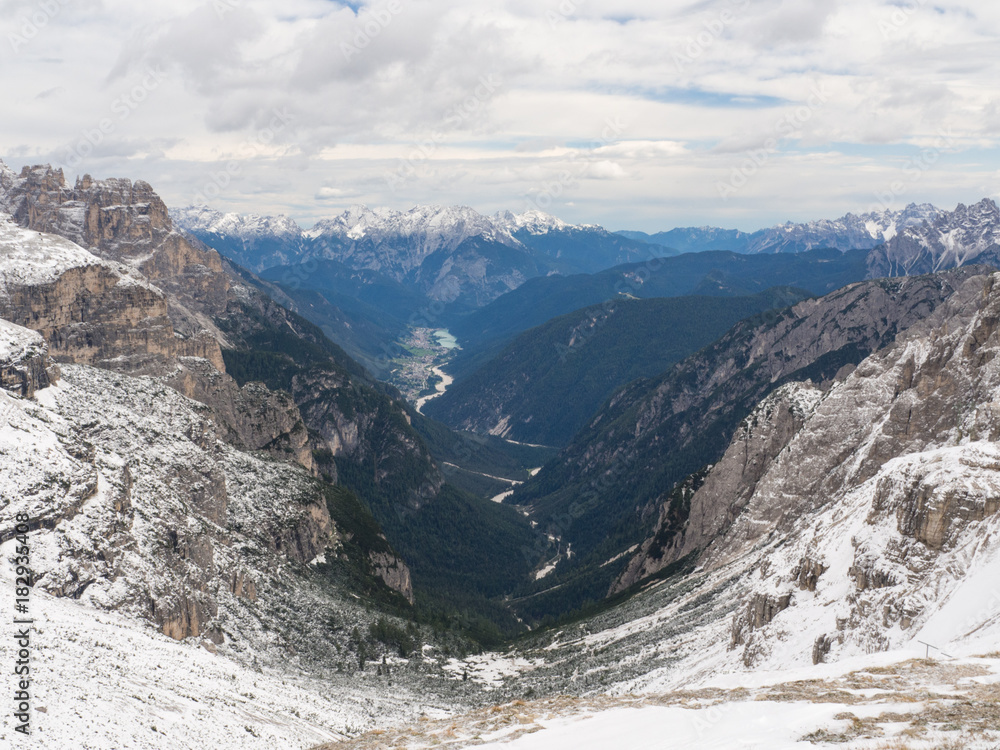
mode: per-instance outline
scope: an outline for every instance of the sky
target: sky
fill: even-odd
[[[64,169],[69,180],[83,174],[148,180],[171,206],[206,204],[223,211],[289,215],[305,227],[357,203],[405,210],[417,204],[466,205],[485,213],[539,209],[568,221],[653,232],[680,226],[710,225],[751,230],[786,221],[802,221],[928,202],[944,208],[1000,195],[1000,4],[986,0],[889,2],[885,0],[495,0],[488,2],[401,0],[343,3],[326,0],[174,0],[152,3],[117,0],[0,0],[0,158],[13,168],[45,162]]]

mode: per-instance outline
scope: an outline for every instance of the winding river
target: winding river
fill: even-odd
[[[436,366],[432,368],[432,372],[442,380],[435,385],[436,392],[419,398],[414,405],[417,412],[422,414],[422,408],[427,402],[444,394],[449,386],[454,382],[453,378],[447,374],[439,367]]]

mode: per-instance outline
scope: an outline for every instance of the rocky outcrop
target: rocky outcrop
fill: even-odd
[[[403,595],[409,603],[414,604],[414,597],[410,570],[401,559],[389,552],[379,552],[373,551],[368,555],[374,572],[387,586]]]
[[[156,288],[125,282],[114,270],[101,264],[67,269],[54,283],[7,288],[6,299],[0,302],[0,316],[13,322],[39,331],[49,344],[53,357],[60,361],[96,364],[127,360],[129,369],[139,371],[165,368],[167,361],[176,357],[185,347],[179,346],[167,314],[166,300]]]
[[[867,261],[869,277],[887,277],[930,273],[970,264],[986,264],[996,267],[1000,266],[1000,208],[992,199],[985,199],[971,206],[959,204],[954,211],[928,216],[927,220],[902,229],[898,234],[870,252]]]
[[[217,253],[194,245],[174,230],[165,205],[148,183],[123,179],[94,180],[87,174],[69,188],[62,171],[46,166],[24,167],[17,179],[8,179],[9,185],[0,185],[5,194],[0,200],[18,224],[26,229],[61,236],[107,260],[124,262],[165,292],[171,323],[185,339],[198,339],[201,350],[219,369],[223,369],[217,332],[207,316],[223,313],[227,305],[230,282]],[[208,341],[216,339],[215,349]],[[189,350],[189,356],[201,356]]]
[[[240,387],[225,373],[221,350],[215,336],[206,329],[185,337],[173,327],[169,298],[141,272],[121,263],[101,259],[64,238],[23,229],[4,219],[0,224],[0,317],[38,332],[45,338],[50,356],[55,362],[87,364],[121,372],[163,377],[180,392],[209,406],[225,437],[242,449],[269,451],[313,470],[313,445],[295,404],[285,395],[274,393],[259,385]]]
[[[654,533],[642,545],[609,593],[617,593],[654,574],[686,556],[704,549],[744,511],[760,479],[770,467],[771,462],[798,430],[821,396],[821,390],[808,385],[794,383],[783,387],[766,399],[753,414],[741,423],[726,454],[699,483],[698,490],[687,502],[687,512],[678,520],[678,499],[670,496],[662,506]]]
[[[791,606],[792,600],[792,595],[773,596],[765,594],[756,594],[752,598],[743,614],[734,619],[731,633],[730,650],[745,644],[748,632],[758,630],[770,623],[782,612]]]
[[[9,212],[18,226],[5,221],[12,254],[0,261],[0,317],[11,317],[46,336],[53,357],[62,362],[92,365],[126,375],[144,375],[204,405],[190,439],[202,447],[221,441],[238,451],[263,451],[333,482],[338,478],[337,461],[349,460],[359,467],[354,476],[373,477],[379,492],[385,486],[384,517],[398,521],[434,497],[444,481],[421,440],[409,424],[398,395],[381,388],[318,329],[259,292],[259,281],[194,240],[175,232],[163,203],[147,183],[82,177],[70,187],[60,171],[35,166],[16,175],[0,167],[0,208]],[[160,540],[176,585],[151,589],[158,623],[171,632],[201,632],[219,600],[219,552],[230,542],[210,530],[232,525],[232,473],[182,461],[161,478],[173,487],[184,488],[186,509],[211,531],[201,531],[214,550],[216,563],[184,542],[185,534]],[[303,565],[321,557],[335,534],[325,505],[315,490],[308,499],[300,493],[290,508],[263,513],[253,523],[266,550]],[[131,490],[115,485],[116,530],[140,529],[141,505],[135,501],[139,474],[133,466]],[[379,560],[380,576],[412,597],[407,568],[400,561]],[[227,372],[227,361],[235,362],[236,379]],[[252,576],[259,596],[262,579]],[[69,517],[53,514],[53,524]],[[107,559],[121,559],[108,550]]]
[[[313,456],[316,443],[304,423],[297,405],[288,393],[271,391],[259,382],[250,382],[241,387],[231,377],[216,370],[205,360],[192,359],[184,361],[165,379],[171,386],[188,397],[209,406],[224,439],[236,447],[247,450],[266,450],[274,455],[292,460],[315,473],[316,467]],[[332,480],[336,478],[336,470],[333,466]]]
[[[792,577],[797,583],[799,589],[804,591],[815,592],[817,584],[820,578],[826,571],[828,567],[820,562],[803,557],[796,568],[792,572]]]
[[[202,636],[221,641],[236,600],[275,608],[273,589],[264,603],[261,583],[307,569],[306,564],[329,549],[336,550],[340,535],[352,529],[338,529],[331,519],[321,486],[300,468],[238,451],[223,440],[208,410],[153,379],[132,377],[78,365],[65,365],[61,388],[48,390],[38,403],[19,399],[8,415],[16,429],[0,431],[0,480],[5,488],[17,488],[0,512],[0,533],[6,533],[17,513],[27,514],[32,528],[48,534],[46,544],[39,543],[32,560],[40,589],[149,618],[166,634],[176,638]],[[287,580],[278,587],[283,598],[289,596]]]
[[[0,319],[0,389],[15,393],[30,399],[38,389],[43,388],[56,381],[59,369],[49,362],[45,341],[39,334]]]
[[[655,520],[677,514],[664,507],[678,483],[707,464],[720,461],[741,424],[763,399],[789,382],[811,380],[819,393],[874,351],[891,343],[898,333],[927,317],[977,270],[965,269],[946,275],[855,283],[831,294],[741,322],[718,341],[680,363],[656,379],[635,381],[618,392],[560,456],[533,480],[518,488],[511,502],[532,506],[532,519],[555,530],[582,559],[604,542],[603,529],[632,528],[633,538],[623,537],[620,553],[656,534]],[[699,511],[699,502],[692,502],[693,521],[679,532],[682,536],[646,553],[651,561],[629,561],[624,578],[608,583],[615,592],[705,543],[747,499],[753,479],[768,468],[746,460],[758,445],[780,446],[801,422],[805,409],[773,402],[771,415],[761,417],[737,438],[745,445],[732,447],[733,455],[713,472],[713,483],[746,484],[743,496],[731,493]],[[601,548],[601,564],[611,556],[606,548]]]
[[[900,334],[897,340],[824,389],[803,384],[786,386],[764,401],[744,424],[692,498],[689,527],[677,534],[678,544],[699,530],[695,518],[713,517],[716,525],[702,539],[696,565],[703,576],[719,572],[736,588],[726,593],[746,602],[732,622],[732,644],[747,667],[792,658],[807,663],[894,647],[925,625],[962,583],[997,553],[993,538],[1000,528],[1000,411],[995,404],[1000,388],[1000,329],[1000,274],[971,276],[927,318]],[[967,625],[952,616],[945,629],[948,638],[967,636],[983,623],[973,616]],[[697,511],[700,507],[717,509],[715,516]],[[797,419],[790,416],[796,402],[801,410]]]

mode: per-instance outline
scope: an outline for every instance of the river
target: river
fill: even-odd
[[[434,366],[431,371],[442,380],[435,384],[436,392],[419,398],[414,405],[417,412],[422,414],[422,407],[430,400],[436,398],[444,394],[449,386],[454,382],[453,378],[445,373],[440,367]]]

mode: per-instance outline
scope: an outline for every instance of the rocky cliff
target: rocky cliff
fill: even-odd
[[[530,505],[532,517],[544,526],[549,525],[583,557],[595,549],[605,558],[594,562],[603,563],[641,540],[651,524],[664,514],[661,507],[679,481],[722,456],[739,424],[763,398],[786,382],[811,378],[818,383],[832,381],[876,350],[892,342],[897,334],[926,317],[976,271],[967,269],[944,275],[857,283],[822,298],[801,302],[793,307],[739,323],[720,340],[672,368],[658,379],[635,382],[615,395],[569,447],[535,479],[516,490],[511,502]],[[617,575],[611,563],[598,569],[601,575]],[[612,586],[615,591],[634,580],[628,576]],[[609,527],[614,533],[616,548],[607,545]]]
[[[338,527],[331,519],[323,485],[297,466],[238,450],[223,440],[208,408],[187,399],[155,378],[128,376],[80,365],[63,365],[59,384],[36,391],[34,400],[0,394],[5,419],[0,434],[0,482],[8,502],[0,510],[0,539],[12,536],[17,514],[28,515],[36,588],[153,621],[162,632],[174,638],[200,637],[242,649],[263,648],[260,625],[278,632],[319,633],[323,628],[322,608],[342,606],[348,592],[323,590],[322,576],[310,571],[309,563],[325,555],[335,560],[351,527]],[[322,643],[317,643],[315,658],[331,658]]]
[[[163,203],[146,183],[123,180],[96,181],[84,176],[69,188],[62,173],[43,166],[24,170],[18,176],[0,165],[0,204],[11,216],[0,221],[0,317],[41,332],[55,361],[93,365],[129,375],[148,375],[206,406],[220,437],[239,450],[264,451],[336,481],[335,456],[371,454],[375,429],[382,452],[412,453],[423,468],[413,474],[422,482],[419,497],[431,497],[440,483],[428,453],[406,424],[400,406],[376,392],[365,373],[334,347],[324,351],[322,333],[310,331],[311,341],[303,344],[292,331],[302,321],[249,285],[213,251],[196,245],[174,231]],[[276,330],[282,330],[287,351],[320,351],[309,362],[313,375],[320,370],[333,375],[337,385],[321,392],[284,383],[270,389],[260,384],[261,376],[234,379],[227,372],[222,350],[247,352],[268,336],[273,343]],[[328,402],[319,419],[306,420],[293,393],[304,403]],[[325,419],[354,440],[325,440],[322,434],[331,432]],[[386,580],[401,581],[404,576],[398,570],[385,575]],[[385,420],[390,421],[405,434],[385,429]],[[296,369],[291,356],[285,367]]]
[[[0,388],[30,399],[38,389],[43,388],[57,381],[59,368],[49,361],[44,339],[37,333],[0,319]]]
[[[176,231],[164,203],[146,182],[121,179],[96,180],[85,174],[70,187],[61,171],[38,165],[15,174],[0,163],[0,204],[23,229],[7,245],[21,247],[34,232],[45,243],[59,243],[49,231],[76,244],[57,274],[37,275],[10,295],[0,315],[44,333],[54,356],[62,361],[92,363],[121,371],[165,376],[172,387],[210,407],[223,433],[236,446],[293,458],[306,467],[336,480],[336,466],[331,460],[318,467],[315,455],[366,459],[376,443],[411,462],[423,463],[404,501],[412,504],[433,496],[442,481],[427,452],[403,418],[402,406],[378,393],[366,373],[336,347],[328,347],[323,333],[272,301],[255,278],[223,260],[218,253]],[[262,358],[284,356],[282,370],[294,369],[296,356],[311,368],[310,386],[301,378],[268,378],[270,366],[260,368]],[[223,350],[254,367],[240,369],[235,380],[227,376]],[[294,403],[268,392],[280,389],[292,394]],[[245,387],[255,380],[269,381],[270,388]],[[8,253],[7,270],[19,265]],[[284,351],[260,352],[262,348],[284,347]],[[38,255],[38,247],[25,252]]]
[[[751,416],[691,502],[691,519],[712,519],[709,534],[697,524],[681,532],[693,549],[701,548],[699,565],[708,572],[752,560],[756,574],[748,579],[747,602],[777,602],[769,618],[737,616],[733,622],[733,644],[748,665],[764,661],[780,650],[779,640],[810,641],[816,648],[798,657],[819,660],[842,653],[885,649],[930,624],[958,582],[988,562],[996,552],[991,540],[1000,520],[1000,457],[995,446],[1000,434],[1000,365],[996,356],[1000,348],[1000,276],[973,276],[926,320],[911,327],[891,346],[867,358],[852,373],[823,391],[807,384],[791,385],[776,393]],[[959,629],[947,637],[966,636],[975,626],[957,617],[951,624]]]
[[[518,678],[544,689],[567,683],[583,693],[604,689],[627,693],[719,683],[729,671],[784,670],[858,657],[868,666],[883,651],[901,649],[903,658],[936,654],[991,653],[1000,621],[995,585],[1000,571],[1000,407],[1000,274],[964,276],[950,296],[894,340],[828,382],[790,382],[771,392],[741,423],[718,461],[674,488],[672,516],[664,505],[658,529],[635,555],[629,570],[645,583],[631,597],[593,618],[538,636],[527,659],[544,653],[546,665],[523,672]]]
[[[61,236],[107,260],[121,261],[135,268],[167,293],[174,325],[185,336],[212,331],[208,321],[197,313],[217,314],[225,310],[230,283],[217,253],[194,245],[174,230],[166,206],[148,183],[123,179],[94,180],[88,175],[81,177],[70,188],[62,171],[46,166],[25,167],[17,177],[8,176],[0,184],[5,193],[0,202],[16,223],[28,229]]]
[[[951,212],[939,212],[923,221],[905,228],[868,254],[869,277],[881,277],[911,275],[933,272],[975,263],[997,267],[1000,263],[1000,209],[992,199],[985,199],[971,206],[960,204]]]

